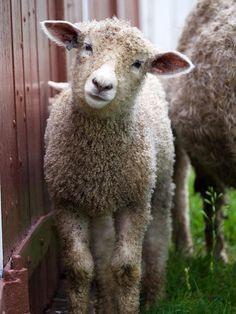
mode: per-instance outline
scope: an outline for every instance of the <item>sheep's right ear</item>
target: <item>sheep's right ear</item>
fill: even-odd
[[[76,48],[78,44],[78,39],[81,34],[80,30],[74,25],[71,23],[65,21],[51,20],[45,20],[47,21],[40,22],[42,29],[50,39],[59,45],[65,47],[69,50],[73,48]]]
[[[150,72],[157,75],[173,77],[174,76],[180,75],[188,73],[193,70],[194,66],[189,58],[185,55],[179,52],[175,51],[168,51],[170,52],[158,53],[152,60]]]

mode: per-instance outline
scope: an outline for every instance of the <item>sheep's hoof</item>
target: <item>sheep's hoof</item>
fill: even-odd
[[[183,256],[186,258],[191,258],[193,255],[193,247],[191,246],[187,246],[183,247],[181,251],[182,251]]]
[[[222,262],[226,264],[229,262],[228,256],[225,249],[221,250],[220,252],[216,253],[216,259],[217,259]]]
[[[183,256],[187,258],[191,258],[193,255],[193,247],[192,242],[188,236],[185,237],[176,239],[175,240],[175,248],[176,252],[180,252]]]

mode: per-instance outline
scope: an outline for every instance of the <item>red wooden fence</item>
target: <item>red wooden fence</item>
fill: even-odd
[[[47,83],[48,79],[62,80],[66,79],[65,62],[60,62],[60,67],[57,66],[59,57],[58,47],[48,45],[48,41],[39,28],[39,20],[53,18],[63,18],[63,14],[55,14],[55,1],[40,0],[36,2],[31,0],[2,0],[0,4],[0,18],[1,22],[0,33],[0,59],[1,69],[0,73],[1,89],[0,97],[1,111],[1,174],[3,234],[4,263],[8,261],[12,251],[31,225],[35,223],[40,216],[48,212],[49,208],[45,204],[42,163],[43,157],[43,135],[47,113]],[[62,60],[66,59],[62,54]],[[61,1],[57,1],[57,6]]]
[[[47,19],[65,19],[73,22],[82,21],[82,0],[0,0],[0,6],[0,132],[1,140],[0,144],[1,154],[0,158],[1,180],[1,201],[3,228],[3,242],[4,266],[8,263],[13,253],[18,252],[17,247],[22,247],[22,241],[26,238],[27,234],[31,235],[35,224],[45,220],[41,218],[48,214],[50,209],[43,177],[43,154],[44,148],[43,137],[47,115],[48,95],[47,80],[67,81],[67,64],[69,60],[64,51],[48,41],[39,26],[39,21]],[[31,313],[41,313],[56,284],[56,278],[48,280],[44,278],[49,275],[53,276],[53,268],[56,254],[48,241],[47,252],[44,248],[44,259],[38,264],[31,261],[37,248],[33,247],[32,252],[26,248],[28,262],[25,266],[29,267],[30,261],[35,267],[29,272],[30,278],[30,291]],[[88,5],[89,19],[100,19],[117,15],[122,2],[124,15],[122,18],[127,18],[132,20],[134,24],[138,24],[138,11],[137,0],[124,1],[106,0],[87,0]],[[40,302],[40,296],[44,301]],[[38,280],[39,284],[35,284]]]

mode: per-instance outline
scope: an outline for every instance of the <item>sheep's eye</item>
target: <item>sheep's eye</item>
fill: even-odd
[[[131,65],[134,67],[138,69],[141,67],[143,62],[138,60],[137,60]]]
[[[87,52],[91,52],[92,54],[93,50],[92,45],[87,43],[84,44],[84,48]]]

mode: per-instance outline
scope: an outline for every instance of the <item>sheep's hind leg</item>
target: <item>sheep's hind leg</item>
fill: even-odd
[[[115,247],[111,261],[111,265],[115,280],[115,287],[116,305],[117,313],[122,314],[135,314],[139,313],[139,304],[140,288],[141,272],[142,244],[145,230],[150,218],[150,214],[149,210],[144,211],[126,210],[128,211],[117,212],[115,219],[115,224],[116,240]]]
[[[64,262],[66,274],[66,288],[68,295],[71,309],[69,313],[78,314],[85,314],[88,310],[88,302],[90,285],[93,278],[94,268],[93,259],[89,247],[89,229],[87,217],[72,213],[69,211],[61,210],[57,211],[56,222],[61,240],[62,244],[62,255]]]
[[[227,263],[228,259],[225,247],[224,235],[222,229],[222,223],[223,217],[222,208],[225,203],[224,189],[217,186],[213,180],[207,175],[206,175],[196,167],[195,190],[200,193],[203,200],[203,204],[205,227],[205,236],[206,248],[209,255],[213,253],[215,257]],[[216,197],[213,196],[213,193],[217,193],[215,195]]]
[[[143,246],[143,265],[144,269],[143,282],[143,292],[144,306],[146,309],[165,296],[166,265],[168,254],[168,247],[170,235],[170,210],[172,198],[171,184],[169,182],[166,186],[162,183],[162,191],[158,187],[153,195],[152,202],[152,220],[145,235]]]
[[[113,224],[112,217],[106,216],[108,217],[96,217],[92,222],[92,237],[91,242],[95,265],[95,305],[96,313],[106,314],[113,314],[114,310],[113,306],[114,290],[113,278],[110,266],[110,261],[114,246],[114,229]]]
[[[192,241],[189,223],[189,213],[188,190],[188,182],[189,164],[189,160],[185,152],[183,151],[178,142],[177,141],[175,146],[176,156],[176,160],[174,168],[174,174],[175,192],[173,200],[172,213],[172,224],[173,230],[172,235],[175,248],[177,252],[181,252],[187,256],[192,256]]]

